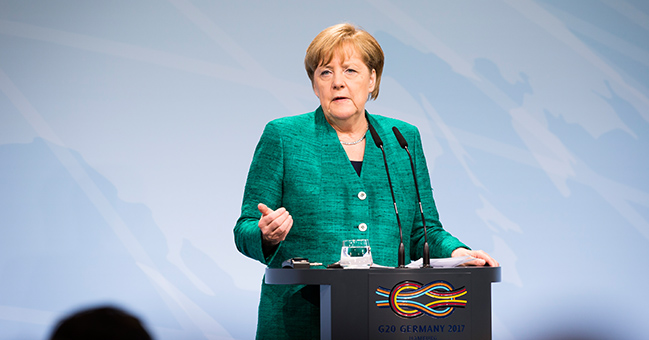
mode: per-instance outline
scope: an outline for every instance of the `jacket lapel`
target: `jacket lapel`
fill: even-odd
[[[326,120],[321,107],[316,110],[315,116],[318,138],[322,147],[320,154],[323,172],[332,172],[335,177],[348,183],[353,182],[360,186],[361,181],[345,152],[344,148],[341,144],[335,131]],[[365,152],[367,153],[368,146],[366,142]],[[361,174],[364,173],[362,169]]]

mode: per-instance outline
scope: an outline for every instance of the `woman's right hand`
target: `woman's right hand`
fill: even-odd
[[[274,211],[262,203],[258,203],[258,208],[262,215],[259,221],[258,225],[262,233],[262,241],[269,246],[275,246],[285,239],[293,224],[293,219],[287,210],[282,207]]]

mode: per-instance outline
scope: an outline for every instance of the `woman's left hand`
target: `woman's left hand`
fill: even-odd
[[[491,267],[498,267],[499,263],[489,255],[485,252],[481,250],[471,250],[464,248],[458,248],[453,251],[451,256],[455,257],[469,256],[475,259],[464,264],[467,265],[483,266],[487,265]]]

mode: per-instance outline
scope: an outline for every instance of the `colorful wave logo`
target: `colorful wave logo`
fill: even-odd
[[[444,318],[449,316],[457,308],[465,308],[468,301],[458,299],[469,291],[464,287],[456,289],[449,283],[442,280],[438,280],[424,285],[415,281],[403,281],[397,284],[390,290],[379,286],[376,290],[377,295],[387,298],[387,300],[377,300],[376,304],[378,308],[391,308],[394,313],[405,318],[414,318],[425,314],[431,317],[438,318]],[[429,302],[420,302],[423,300]]]

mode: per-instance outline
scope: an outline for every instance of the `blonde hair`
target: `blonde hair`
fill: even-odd
[[[367,32],[360,28],[348,23],[344,23],[329,27],[319,33],[313,40],[307,49],[304,63],[308,75],[313,86],[315,69],[319,66],[328,64],[332,59],[335,53],[343,53],[345,44],[351,44],[361,55],[363,61],[370,71],[375,70],[376,74],[375,88],[370,95],[371,99],[375,99],[378,97],[380,81],[384,63],[384,54],[379,44],[374,37]]]

